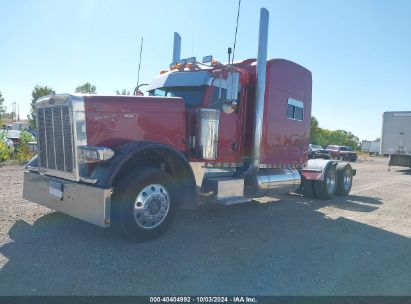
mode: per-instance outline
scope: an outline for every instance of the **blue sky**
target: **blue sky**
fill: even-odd
[[[76,86],[88,81],[96,85],[98,93],[113,94],[117,88],[133,90],[137,79],[138,57],[141,36],[145,38],[140,80],[147,82],[161,70],[168,67],[171,60],[173,31],[179,32],[182,37],[182,57],[212,55],[221,61],[227,60],[226,49],[233,45],[237,4],[237,0],[202,1],[177,0],[173,1],[159,0],[144,1],[120,0],[69,0],[65,1],[27,0],[14,1],[0,0],[0,89],[10,110],[12,100],[19,104],[22,118],[28,114],[32,88],[37,84],[51,86],[58,92],[73,92]],[[322,127],[333,129],[347,129],[363,139],[373,139],[380,136],[382,112],[390,110],[411,110],[411,0],[322,0],[300,1],[294,0],[280,1],[242,0],[236,51],[236,59],[256,57],[259,8],[266,7],[270,13],[268,57],[289,59],[306,67],[313,72],[313,115],[317,117]]]

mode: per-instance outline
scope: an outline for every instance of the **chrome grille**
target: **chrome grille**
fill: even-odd
[[[68,105],[56,105],[56,106],[40,108],[37,109],[38,135],[38,148],[40,163],[40,167],[55,170],[73,173],[73,148],[72,127],[70,121],[70,110]]]

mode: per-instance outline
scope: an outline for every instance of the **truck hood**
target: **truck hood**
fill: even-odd
[[[87,142],[88,145],[114,147],[130,141],[153,141],[169,145],[180,151],[186,150],[186,137],[185,106],[182,98],[164,97],[128,96],[110,96],[88,95],[83,97],[85,109]]]

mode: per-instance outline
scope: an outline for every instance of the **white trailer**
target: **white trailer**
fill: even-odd
[[[384,112],[383,115],[382,134],[381,141],[381,148],[380,153],[384,155],[389,155],[390,159],[389,162],[389,166],[398,166],[411,167],[411,111],[398,111],[396,112]]]
[[[364,152],[372,154],[376,154],[375,155],[380,153],[380,147],[381,143],[379,139],[373,141],[363,140],[361,144],[361,151]]]
[[[368,153],[370,152],[371,142],[372,141],[364,140],[363,140],[361,144],[361,151],[364,152]]]

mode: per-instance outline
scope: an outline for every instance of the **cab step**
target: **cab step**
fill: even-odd
[[[202,192],[214,197],[214,201],[219,204],[224,205],[229,205],[250,202],[252,198],[244,197],[244,179],[228,177],[213,177],[204,179],[202,186]]]

